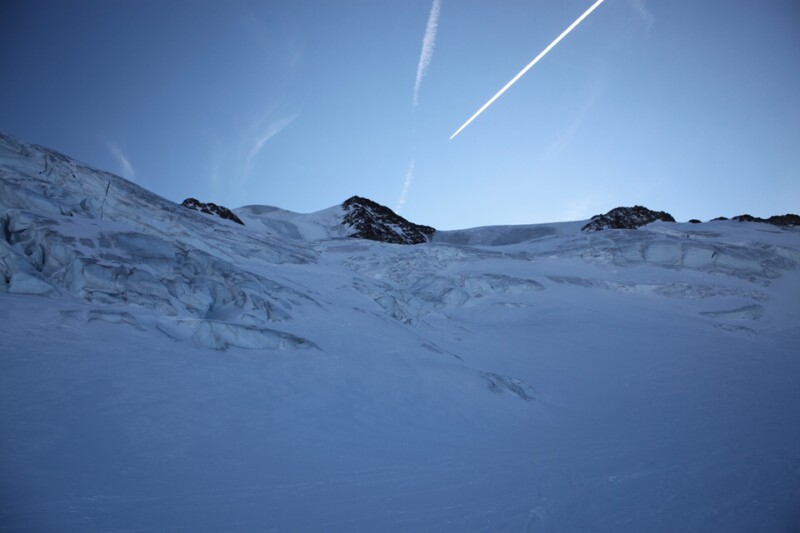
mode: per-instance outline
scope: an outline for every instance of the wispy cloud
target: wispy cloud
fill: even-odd
[[[120,167],[120,175],[130,181],[134,181],[135,177],[135,172],[133,167],[128,158],[118,144],[111,141],[107,141],[106,146],[110,153],[117,161]]]
[[[268,154],[266,148],[270,141],[293,123],[300,115],[300,109],[283,104],[277,104],[267,107],[260,117],[251,112],[249,117],[256,117],[237,125],[233,131],[222,133],[212,130],[205,132],[208,137],[206,153],[207,163],[207,183],[215,202],[237,206],[243,205],[242,202],[252,202],[255,190],[261,192],[263,184],[255,184],[254,190],[252,178],[257,174],[257,170],[263,168],[258,174],[262,179],[268,179],[268,166],[262,168],[259,160],[267,158]]]
[[[412,160],[406,173],[403,186],[400,197],[397,204],[395,211],[398,214],[400,214],[404,207],[406,203],[407,198],[410,187],[413,181],[415,164],[414,160]]]
[[[584,220],[590,218],[593,214],[597,214],[598,209],[592,209],[597,203],[597,199],[593,197],[581,197],[572,199],[564,210],[559,220],[572,221]]]
[[[415,82],[413,100],[413,105],[417,106],[419,102],[419,96],[422,80],[427,71],[432,59],[434,50],[438,26],[438,22],[441,6],[441,0],[433,0],[433,2],[427,23],[425,32],[422,43],[422,47],[418,64]]]
[[[638,13],[645,23],[646,27],[649,29],[654,22],[655,18],[651,11],[648,8],[646,4],[646,0],[629,0],[634,10]]]
[[[543,154],[545,158],[553,157],[558,155],[570,144],[577,133],[579,132],[585,118],[593,108],[596,102],[605,89],[605,85],[597,85],[583,104],[574,115],[569,125],[548,145]]]
[[[206,150],[206,154],[208,158],[208,176],[212,193],[215,197],[218,196],[220,187],[220,175],[225,153],[223,144],[218,136],[211,131],[207,131],[209,145]]]
[[[254,48],[265,59],[287,67],[297,67],[304,57],[303,35],[302,26],[298,26],[293,18],[278,14],[275,9],[270,9],[268,2],[229,2],[231,10],[235,12],[234,16],[238,24],[238,29]]]
[[[250,140],[250,147],[245,158],[245,179],[248,178],[252,168],[252,162],[267,142],[293,122],[297,117],[298,113],[293,113],[275,118],[270,116],[261,123]]]
[[[558,218],[559,220],[568,221],[576,221],[585,220],[596,214],[608,211],[613,205],[620,205],[619,198],[615,198],[615,195],[602,192],[589,192],[588,194],[572,198],[562,211]]]

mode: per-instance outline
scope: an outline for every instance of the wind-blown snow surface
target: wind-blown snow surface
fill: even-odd
[[[406,246],[343,238],[339,206],[309,216],[254,205],[236,211],[246,227],[184,209],[115,176],[88,168],[64,156],[2,136],[0,145],[0,521],[3,531],[788,531],[800,525],[800,231],[753,223],[653,224],[640,229],[580,233],[581,222],[437,232],[432,243]]]

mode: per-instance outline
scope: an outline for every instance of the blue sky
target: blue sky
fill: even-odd
[[[620,205],[638,204],[672,213],[679,220],[749,213],[760,217],[800,210],[800,4],[795,0],[607,0],[454,140],[447,139],[458,127],[594,2],[587,0],[441,0],[435,27],[427,27],[435,0],[137,1],[28,1],[4,2],[0,8],[0,129],[25,141],[46,145],[99,168],[118,173],[176,202],[190,196],[232,207],[263,203],[305,213],[327,208],[357,193],[396,209],[412,221],[444,229],[582,219]]]

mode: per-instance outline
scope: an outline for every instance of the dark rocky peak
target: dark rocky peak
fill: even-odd
[[[436,230],[432,227],[415,224],[398,215],[388,208],[368,199],[357,196],[353,196],[342,204],[345,213],[343,224],[353,229],[349,237],[366,239],[397,244],[416,244],[428,242]]]
[[[675,222],[675,219],[668,213],[661,211],[654,211],[641,206],[636,206],[632,207],[618,207],[605,214],[595,215],[582,229],[582,231],[591,232],[607,229],[635,229],[655,221],[660,220],[668,222]]]
[[[748,214],[733,217],[733,220],[743,222],[751,222],[766,223],[783,227],[795,227],[800,226],[800,216],[793,214],[789,214],[772,216],[767,219],[752,216]]]
[[[737,216],[733,217],[734,222],[735,221],[744,222],[758,222],[762,223],[766,221],[764,219],[747,214]]]
[[[230,220],[239,224],[244,225],[244,224],[229,208],[212,203],[203,203],[194,198],[187,198],[182,202],[182,206],[202,213],[214,215],[227,220]]]

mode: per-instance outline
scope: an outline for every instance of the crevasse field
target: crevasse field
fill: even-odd
[[[800,229],[728,221],[694,224],[657,222],[636,230],[580,231],[581,222],[437,232],[432,242],[410,247],[348,238],[341,206],[306,215],[260,205],[236,209],[246,227],[185,209],[116,176],[94,170],[64,156],[2,135],[0,144],[0,531],[383,531],[512,531],[798,531],[800,514]]]

